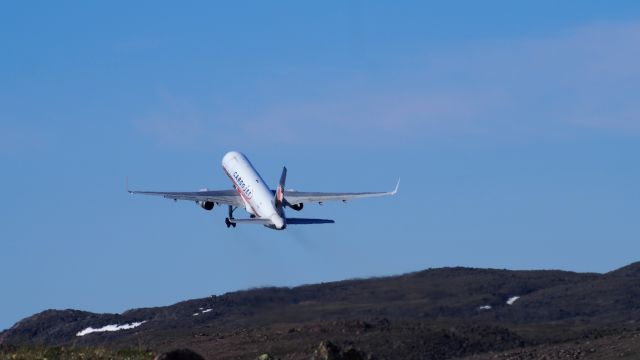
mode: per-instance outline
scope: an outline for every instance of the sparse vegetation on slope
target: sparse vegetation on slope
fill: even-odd
[[[182,347],[191,348],[208,357],[219,359],[251,359],[266,353],[284,359],[308,359],[322,341],[328,341],[344,349],[353,348],[376,358],[429,359],[444,359],[543,346],[615,335],[635,330],[640,318],[640,263],[636,263],[607,274],[584,274],[561,271],[515,271],[487,269],[452,268],[434,269],[398,276],[344,281],[290,288],[260,288],[182,302],[166,307],[134,309],[121,314],[97,314],[74,310],[49,310],[24,319],[0,335],[0,343],[17,346],[107,347],[111,349],[148,348],[158,352]]]
[[[34,347],[22,346],[18,347],[6,346],[0,347],[0,360],[41,360],[45,359],[50,360],[85,360],[89,359],[96,360],[109,360],[113,359],[132,360],[152,360],[156,355],[150,351],[133,350],[129,349],[112,350],[105,348],[98,348],[94,347],[90,348],[56,347]]]

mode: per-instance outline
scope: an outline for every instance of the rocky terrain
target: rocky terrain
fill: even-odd
[[[288,359],[446,359],[458,358],[479,359],[563,359],[640,358],[640,263],[635,263],[618,270],[604,274],[557,271],[516,271],[489,269],[451,268],[431,269],[399,276],[351,280],[287,288],[260,288],[187,301],[164,307],[133,309],[120,314],[98,314],[75,310],[48,310],[22,320],[0,334],[0,354],[9,354],[20,349],[108,349],[112,351],[135,351],[145,356],[177,348],[190,348],[210,359],[254,359],[258,357]]]

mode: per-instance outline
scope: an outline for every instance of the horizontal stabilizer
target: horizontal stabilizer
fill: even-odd
[[[229,219],[230,221],[229,220],[230,223],[243,224],[251,224],[266,225],[273,224],[270,219],[258,218],[251,218],[249,219]]]
[[[285,222],[289,225],[297,225],[318,224],[323,224],[334,223],[334,220],[322,219],[317,219],[297,218],[287,218]]]

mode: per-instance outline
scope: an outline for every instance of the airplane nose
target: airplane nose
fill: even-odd
[[[239,152],[235,151],[229,151],[223,156],[222,161],[222,166],[224,167],[232,160],[237,160],[238,156],[239,156]]]

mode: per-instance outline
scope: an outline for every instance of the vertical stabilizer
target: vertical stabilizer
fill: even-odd
[[[284,189],[286,180],[287,171],[287,167],[283,167],[283,168],[280,180],[276,189],[275,197],[274,202],[277,212],[278,211],[279,215],[283,216]]]

